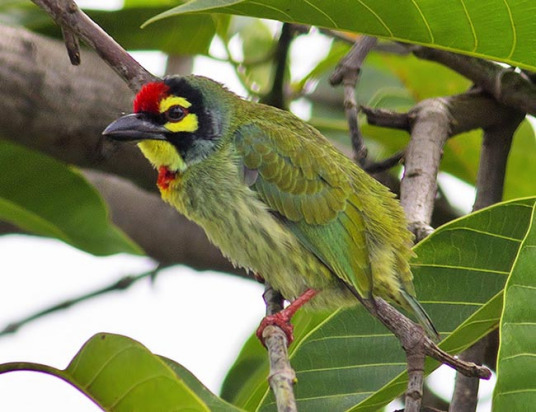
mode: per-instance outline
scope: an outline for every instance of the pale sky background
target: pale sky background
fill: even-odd
[[[155,353],[171,358],[191,370],[208,388],[217,393],[225,375],[245,341],[256,328],[264,313],[262,297],[263,287],[255,282],[211,272],[196,272],[188,268],[178,266],[161,272],[154,283],[144,279],[126,291],[109,294],[46,317],[25,326],[14,335],[0,337],[0,363],[22,360],[47,364],[64,369],[85,341],[98,332],[119,333],[138,340]],[[156,265],[150,259],[125,255],[97,258],[54,240],[14,235],[0,237],[0,329],[12,322],[49,306],[110,284],[126,275],[135,275],[151,269]],[[11,412],[58,411],[100,411],[91,401],[61,380],[37,373],[18,372],[0,375],[0,409]],[[198,58],[193,73],[206,75],[220,81],[239,94],[244,94],[231,68],[206,58]],[[314,62],[309,59],[312,43],[315,50],[328,50],[325,41],[318,36],[312,39],[302,36],[295,43],[290,55],[294,62],[301,62],[292,74],[297,76],[306,73]],[[446,189],[458,191],[459,207],[469,211],[474,199],[473,189],[444,176]],[[445,396],[450,397],[454,373],[447,368],[442,368],[432,376],[434,386]],[[156,74],[161,74],[164,60],[160,54],[136,54],[143,65]],[[105,4],[109,7],[121,3],[104,0],[87,0],[78,4],[90,4],[95,7]],[[491,398],[492,383],[482,382],[481,396]],[[307,106],[292,106],[300,115],[307,116]],[[490,411],[488,402],[479,408],[479,412]]]

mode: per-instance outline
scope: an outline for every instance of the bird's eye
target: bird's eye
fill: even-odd
[[[174,105],[176,106],[171,106],[165,113],[165,115],[166,119],[170,122],[177,122],[181,120],[185,117],[187,113],[186,109],[178,105]]]

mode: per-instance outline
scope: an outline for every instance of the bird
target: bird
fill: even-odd
[[[412,255],[413,236],[407,228],[404,212],[394,194],[334,147],[320,132],[290,112],[241,98],[216,81],[197,75],[180,76],[175,75],[147,83],[137,93],[133,102],[133,113],[118,118],[103,131],[103,135],[116,141],[135,142],[143,154],[158,172],[157,184],[163,200],[204,230],[209,240],[236,266],[252,272],[267,282],[291,304],[283,311],[265,319],[256,334],[262,339],[262,331],[269,323],[281,326],[287,335],[289,344],[293,340],[290,318],[298,308],[306,304],[311,308],[336,308],[358,305],[360,300],[381,297],[412,313],[430,337],[437,338],[438,334],[430,318],[416,299],[409,262]]]

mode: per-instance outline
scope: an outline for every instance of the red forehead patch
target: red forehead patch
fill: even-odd
[[[133,104],[133,109],[135,113],[144,112],[159,113],[159,103],[164,97],[168,95],[169,91],[169,87],[163,82],[152,82],[144,85],[140,91],[136,94]]]

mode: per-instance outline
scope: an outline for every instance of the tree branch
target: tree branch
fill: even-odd
[[[278,411],[293,412],[297,410],[293,387],[296,380],[296,375],[290,363],[287,349],[288,343],[286,334],[282,329],[275,325],[269,325],[263,331],[263,340],[269,355],[270,367],[270,371],[268,380],[275,397]],[[266,304],[266,316],[273,315],[282,310],[284,300],[281,294],[266,283],[263,296]]]
[[[23,326],[38,319],[58,311],[67,309],[75,305],[102,295],[112,292],[125,290],[129,288],[134,284],[139,281],[146,278],[154,278],[160,270],[164,269],[167,266],[160,265],[153,270],[132,276],[126,276],[105,287],[88,293],[75,298],[72,298],[64,301],[19,320],[9,323],[4,329],[0,330],[0,337],[9,334],[15,333]]]
[[[437,187],[437,175],[444,145],[449,135],[449,129],[450,121],[448,108],[444,99],[440,98],[423,100],[410,111],[410,115],[414,119],[411,131],[411,139],[405,153],[405,169],[401,184],[401,203],[407,217],[410,230],[415,234],[418,242],[433,231],[430,225]]]
[[[360,74],[362,64],[367,55],[377,43],[377,38],[369,36],[363,36],[356,41],[351,49],[348,53],[338,64],[335,70],[330,77],[330,83],[334,86],[338,85],[342,83],[344,87],[344,103],[345,111],[350,133],[350,138],[354,152],[354,159],[362,166],[366,165],[367,150],[359,128],[358,119],[358,111],[355,96],[355,90]]]
[[[497,63],[477,58],[422,46],[408,45],[416,56],[423,59],[435,61],[454,70],[472,81],[495,98],[497,102],[516,109],[521,112],[536,115],[536,87],[528,77],[523,73],[516,72],[510,68],[505,68]]]
[[[272,85],[270,91],[261,101],[262,103],[282,109],[287,109],[287,103],[285,93],[285,75],[287,66],[288,54],[293,37],[293,25],[285,22],[282,27],[276,50],[274,56],[274,63],[275,67]]]
[[[135,92],[139,90],[142,85],[150,81],[154,81],[157,78],[151,74],[146,70],[136,61],[116,42],[84,13],[78,7],[74,1],[50,0],[31,0],[38,6],[47,12],[62,29],[65,33],[69,33],[69,40],[75,36],[80,38],[89,46],[95,50],[104,61],[110,65],[114,70],[128,85],[131,90]],[[70,51],[72,46],[68,44],[67,48]]]

